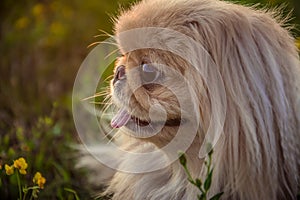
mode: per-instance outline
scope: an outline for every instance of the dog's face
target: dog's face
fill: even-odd
[[[114,78],[111,82],[111,90],[113,103],[117,106],[119,110],[112,120],[111,124],[113,128],[122,128],[126,132],[155,143],[159,145],[164,145],[174,138],[180,126],[186,126],[196,120],[199,124],[197,114],[204,115],[204,110],[199,107],[200,100],[203,104],[203,95],[206,91],[202,78],[186,57],[172,52],[172,48],[184,52],[189,50],[185,43],[172,32],[162,33],[161,29],[156,32],[161,36],[146,30],[145,35],[141,30],[133,31],[135,34],[128,33],[132,30],[147,27],[157,27],[171,30],[188,35],[192,32],[189,22],[185,20],[181,21],[182,16],[173,16],[177,20],[167,19],[162,20],[149,12],[145,12],[142,6],[120,16],[116,26],[116,32],[119,48],[123,56],[117,59],[114,74]],[[170,51],[159,48],[150,48],[146,45],[159,37],[157,44],[163,46],[168,43],[172,47]],[[143,45],[138,48],[132,48],[138,40],[145,41],[145,48]],[[128,37],[119,36],[126,32]],[[167,13],[161,13],[163,17]],[[210,109],[208,105],[205,109]]]
[[[122,128],[138,137],[146,139],[147,138],[154,142],[164,143],[169,141],[173,138],[176,131],[180,125],[184,125],[188,119],[188,110],[182,108],[182,104],[186,105],[190,104],[191,98],[188,91],[188,84],[185,76],[187,64],[183,59],[176,56],[171,53],[153,49],[143,49],[126,53],[116,61],[114,78],[111,82],[112,96],[113,102],[120,109],[112,120],[111,125],[115,128]]]

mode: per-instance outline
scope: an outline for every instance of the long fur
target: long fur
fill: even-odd
[[[116,22],[116,34],[136,28],[147,27],[160,27],[169,28],[185,34],[203,45],[217,66],[224,83],[227,101],[227,111],[222,136],[214,148],[213,161],[214,171],[210,195],[223,191],[222,199],[241,199],[245,200],[264,199],[296,199],[297,190],[299,186],[300,156],[300,71],[298,52],[294,44],[294,39],[286,29],[282,27],[283,22],[276,20],[276,12],[269,12],[216,0],[144,0],[135,5],[129,10],[123,12]],[[107,183],[106,193],[112,193],[114,200],[123,200],[130,199],[165,200],[196,199],[198,190],[187,181],[186,176],[178,161],[166,168],[155,172],[140,174],[134,174],[119,172],[115,172],[112,177]],[[195,80],[195,90],[199,91],[198,96],[200,102],[201,122],[203,130],[199,130],[197,137],[187,152],[188,165],[194,177],[203,177],[203,159],[198,158],[199,146],[203,140],[203,131],[207,130],[211,115],[209,94],[205,93],[199,77],[184,62],[177,58],[172,59],[172,55],[166,55],[156,50],[152,55],[154,60],[163,57],[169,62],[189,80]],[[168,141],[169,137],[153,138],[147,141],[124,136],[117,139],[124,144],[124,149],[128,149],[134,152],[142,152],[162,146]],[[146,108],[144,95],[151,98],[157,98],[170,111],[176,109],[167,107],[171,99],[161,97],[167,94],[159,90],[152,96],[144,91],[141,95],[137,95],[131,106]],[[120,165],[131,165],[135,161],[123,157]],[[162,162],[151,160],[147,163]],[[121,49],[123,41],[118,41]],[[130,61],[126,60],[125,64],[130,65]],[[115,100],[117,105],[122,103]],[[172,129],[165,131],[172,133]],[[213,80],[215,77],[206,77]],[[141,110],[138,115],[143,115]]]

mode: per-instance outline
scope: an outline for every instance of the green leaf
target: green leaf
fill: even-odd
[[[208,191],[211,185],[212,179],[213,168],[209,173],[204,183],[204,187],[205,191]]]
[[[188,177],[188,181],[193,184],[195,185],[195,184],[194,180]]]
[[[210,200],[219,200],[223,194],[225,192],[221,192],[217,194],[210,198]]]
[[[186,158],[184,152],[180,152],[178,153],[179,155],[179,160],[181,164],[181,165],[186,166],[186,161],[187,163]]]
[[[78,196],[76,191],[72,189],[68,188],[64,188],[64,190],[73,194],[76,200],[80,200],[80,198]]]
[[[199,189],[202,185],[202,181],[201,180],[197,178],[195,181],[196,183],[196,185]]]
[[[23,187],[22,189],[23,193],[27,194],[25,193],[27,193],[29,189],[27,187]]]
[[[208,143],[206,147],[206,150],[209,156],[211,156],[213,153],[213,148],[211,143]]]

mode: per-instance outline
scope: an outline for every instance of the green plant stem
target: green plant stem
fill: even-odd
[[[27,193],[28,191],[24,193],[23,200],[26,200]]]
[[[21,184],[18,170],[16,173],[17,175],[17,180],[19,192],[19,200],[22,200],[22,195]]]
[[[77,192],[72,189],[68,188],[64,188],[64,190],[73,194],[75,199],[76,200],[80,200],[80,199],[77,194]]]
[[[37,192],[35,191],[39,189],[39,186],[34,186],[26,188],[29,190],[27,191],[32,190],[31,194],[30,199],[31,200],[35,197],[33,197],[33,192]],[[25,198],[24,200],[26,200]]]
[[[188,176],[188,180],[194,184],[195,184],[195,183],[188,169],[187,170],[187,166],[183,166],[185,171]]]
[[[197,186],[202,193],[205,194],[205,191],[200,187],[198,187],[196,183],[192,177],[189,171],[190,170],[188,170],[186,165],[183,166],[185,171],[188,176],[188,180],[194,185]]]
[[[198,187],[201,192],[205,195],[205,200],[206,198],[206,192],[200,187]]]
[[[211,167],[211,155],[209,155],[208,164],[207,169],[207,173],[210,173]]]

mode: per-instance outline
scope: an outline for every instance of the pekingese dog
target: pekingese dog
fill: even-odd
[[[111,87],[112,102],[118,107],[118,111],[111,121],[111,126],[119,131],[114,139],[122,151],[130,152],[123,156],[111,151],[111,156],[117,160],[116,169],[105,176],[107,186],[105,194],[110,194],[114,200],[166,200],[197,199],[198,189],[187,180],[187,176],[177,158],[178,151],[184,151],[187,158],[187,165],[193,178],[205,179],[205,163],[208,144],[213,148],[212,165],[214,170],[210,189],[208,194],[209,198],[220,192],[224,192],[222,199],[250,200],[261,199],[296,199],[300,176],[300,69],[298,53],[293,38],[275,12],[260,10],[217,0],[143,0],[122,13],[116,20],[115,28],[116,38],[122,56],[117,60]],[[136,158],[136,154],[148,156]]]

